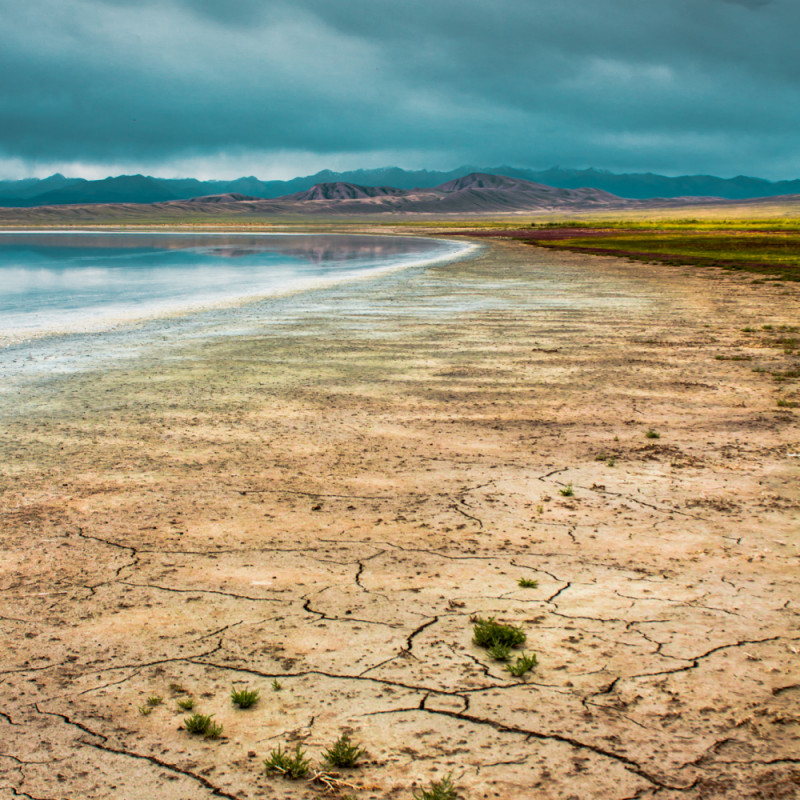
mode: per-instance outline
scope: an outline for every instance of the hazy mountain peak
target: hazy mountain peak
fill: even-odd
[[[314,200],[337,200],[358,199],[391,195],[401,195],[405,193],[403,190],[392,187],[381,186],[377,187],[364,186],[342,181],[336,182],[326,182],[316,184],[306,191],[296,193],[283,198],[301,201]]]
[[[470,189],[514,189],[540,185],[527,180],[489,173],[473,172],[464,176],[447,182],[436,187],[437,191],[452,192]]]

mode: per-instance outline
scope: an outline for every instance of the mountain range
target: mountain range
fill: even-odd
[[[469,173],[431,188],[403,189],[391,186],[367,186],[340,181],[319,183],[305,190],[276,198],[263,198],[237,192],[227,192],[176,200],[159,200],[149,203],[113,202],[0,208],[0,222],[29,223],[33,222],[130,221],[198,219],[204,217],[249,218],[282,217],[360,217],[380,215],[470,216],[562,211],[601,211],[631,209],[677,208],[707,204],[736,204],[742,201],[705,197],[691,197],[660,199],[628,199],[594,188],[564,189],[513,177],[481,173]],[[794,205],[800,203],[800,195],[787,195],[781,199]],[[748,200],[748,204],[775,203],[774,198]]]
[[[286,181],[263,181],[251,176],[228,181],[187,179],[165,179],[139,175],[111,177],[101,180],[68,178],[58,173],[44,179],[34,178],[0,181],[0,206],[11,207],[103,203],[154,203],[189,199],[202,196],[238,194],[261,199],[283,198],[308,191],[321,184],[350,184],[364,189],[392,187],[395,191],[441,187],[468,174],[479,173],[523,180],[559,189],[596,189],[628,199],[672,198],[694,196],[743,199],[800,193],[800,180],[771,181],[743,176],[727,179],[704,175],[670,177],[649,173],[616,174],[599,170],[573,170],[556,167],[543,171],[504,166],[493,168],[462,167],[448,172],[426,171],[408,171],[396,167],[335,173],[328,170]]]
[[[99,203],[0,208],[0,220],[98,220],[111,217],[132,219],[141,217],[176,218],[196,217],[200,215],[253,216],[343,216],[389,214],[467,215],[559,210],[577,210],[639,206],[643,204],[676,204],[678,200],[627,200],[597,189],[562,189],[512,177],[480,173],[471,173],[432,188],[403,189],[390,186],[371,187],[342,181],[318,183],[306,190],[276,198],[265,198],[234,192],[228,192],[176,200],[160,200],[150,203]]]

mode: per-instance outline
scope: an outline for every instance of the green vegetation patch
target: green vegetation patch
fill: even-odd
[[[458,797],[457,790],[451,776],[449,774],[440,780],[431,782],[427,789],[423,788],[418,792],[414,792],[413,796],[415,800],[454,800]]]
[[[771,276],[781,280],[800,281],[800,234],[793,230],[716,229],[706,230],[670,228],[666,225],[644,230],[617,230],[611,223],[595,227],[595,235],[533,242],[552,248],[563,248],[582,252],[622,256],[636,260],[657,261],[704,266],[716,266],[731,270],[743,270]],[[609,234],[598,235],[600,226]]]
[[[305,757],[305,753],[298,742],[293,754],[282,750],[279,744],[276,750],[271,751],[268,758],[264,760],[265,769],[268,774],[272,774],[277,773],[288,779],[295,780],[303,777],[307,775],[310,769],[310,761]]]
[[[487,618],[476,617],[473,621],[473,639],[475,644],[488,650],[500,646],[508,648],[517,647],[524,643],[526,636],[520,627],[497,622],[493,617]]]
[[[223,728],[221,724],[218,724],[213,721],[213,715],[207,715],[196,713],[184,719],[184,727],[187,732],[196,735],[202,735],[206,738],[218,738],[222,734]]]
[[[325,750],[322,755],[323,760],[329,767],[344,768],[350,768],[354,767],[359,759],[365,754],[365,750],[357,744],[352,743],[347,733],[344,733],[331,747]]]
[[[523,653],[512,663],[507,664],[506,667],[507,671],[514,677],[521,677],[536,666],[539,661],[534,653],[527,654]]]
[[[231,701],[237,706],[242,709],[250,708],[252,706],[258,701],[260,694],[259,690],[255,689],[247,689],[247,688],[239,690],[233,687],[231,694]]]

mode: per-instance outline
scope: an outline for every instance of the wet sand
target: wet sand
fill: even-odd
[[[797,357],[781,347],[778,326],[799,323],[800,287],[707,269],[638,264],[496,242],[474,258],[308,295],[296,308],[244,335],[174,345],[102,373],[61,377],[4,406],[2,488],[0,798],[301,798],[325,796],[326,785],[266,776],[262,762],[272,749],[300,743],[319,770],[321,752],[346,731],[369,752],[326,796],[409,799],[414,789],[451,772],[463,798],[661,798],[793,798],[800,789],[800,689],[797,573],[800,446],[797,409],[775,403],[800,399],[794,384],[771,376],[795,368]],[[523,678],[515,678],[471,641],[475,615],[521,625],[540,663]],[[176,702],[188,696],[223,726],[222,739],[204,739],[185,732]],[[259,688],[261,700],[247,711],[231,705],[231,686]]]

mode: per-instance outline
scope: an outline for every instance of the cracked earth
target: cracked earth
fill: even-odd
[[[604,799],[796,798],[800,792],[800,686],[797,576],[800,444],[796,410],[775,403],[797,392],[769,375],[796,368],[797,356],[775,347],[761,327],[798,324],[800,288],[717,271],[629,263],[497,242],[468,260],[296,297],[258,333],[178,345],[170,358],[144,358],[103,373],[57,377],[3,406],[0,722],[0,797],[38,800],[358,797],[410,798],[415,787],[451,772],[463,798]],[[367,747],[364,765],[344,776],[347,789],[266,776],[261,763],[271,749],[302,744],[313,761],[344,731]],[[474,614],[521,625],[540,663],[525,678],[515,678],[470,640]],[[203,740],[183,731],[177,701],[189,695],[225,729],[221,739]],[[231,686],[260,689],[260,702],[246,711],[231,706]],[[164,701],[142,714],[153,695]]]

